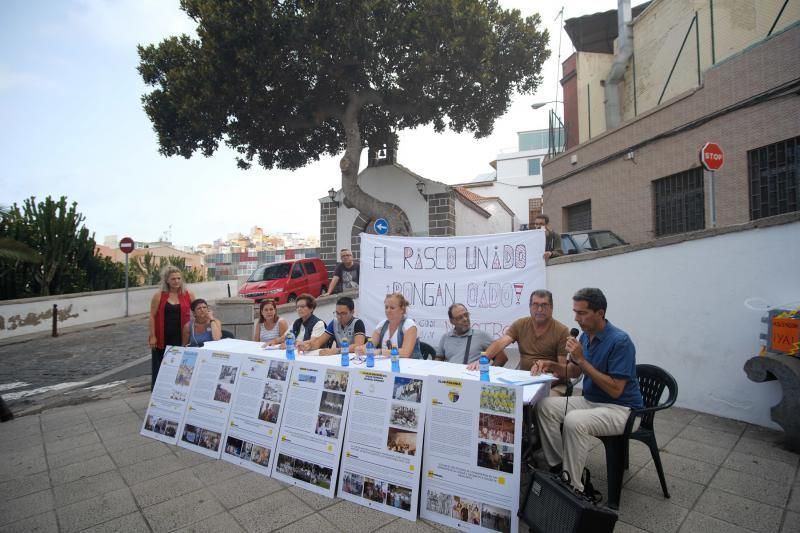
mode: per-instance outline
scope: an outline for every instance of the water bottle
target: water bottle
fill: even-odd
[[[344,338],[341,342],[341,366],[345,367],[349,367],[349,342]]]
[[[374,367],[374,344],[369,340],[366,344],[366,365],[369,369]]]
[[[291,361],[295,360],[295,341],[293,333],[290,330],[286,335],[285,339],[286,353],[286,358]]]
[[[395,373],[399,373],[400,371],[399,356],[399,352],[397,348],[393,347],[390,352],[391,356],[391,371]]]
[[[483,351],[480,356],[479,362],[480,374],[480,381],[490,382],[490,360]]]

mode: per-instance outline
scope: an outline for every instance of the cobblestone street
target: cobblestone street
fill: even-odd
[[[0,346],[0,386],[11,383],[24,382],[26,386],[0,392],[4,395],[21,390],[57,385],[63,383],[84,381],[89,378],[149,355],[150,351],[147,345],[147,316],[140,316],[94,327],[81,328],[75,331],[65,331],[57,337],[43,336]],[[15,400],[9,400],[9,405],[14,405]]]

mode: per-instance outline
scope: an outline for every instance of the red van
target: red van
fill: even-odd
[[[260,265],[239,289],[239,295],[246,298],[251,298],[257,303],[266,298],[274,299],[279,304],[294,302],[299,294],[308,293],[317,298],[328,286],[328,275],[324,263],[318,258],[307,258],[303,259],[288,260]]]

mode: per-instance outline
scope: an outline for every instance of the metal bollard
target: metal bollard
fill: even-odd
[[[229,282],[227,285],[227,289],[228,297],[229,299],[231,296],[231,290]]]
[[[53,304],[52,319],[52,337],[57,337],[58,335],[57,329],[58,311],[57,304]]]

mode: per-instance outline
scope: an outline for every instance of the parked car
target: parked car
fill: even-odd
[[[565,233],[561,233],[562,252],[566,255],[570,255],[575,254],[606,249],[622,245],[629,244],[610,230],[588,230],[586,231],[578,231]]]
[[[266,298],[276,300],[277,304],[294,302],[299,295],[307,293],[317,297],[328,288],[328,275],[324,263],[318,258],[307,258],[305,259],[288,260],[260,265],[239,289],[239,295],[246,298],[251,298],[257,303]]]

